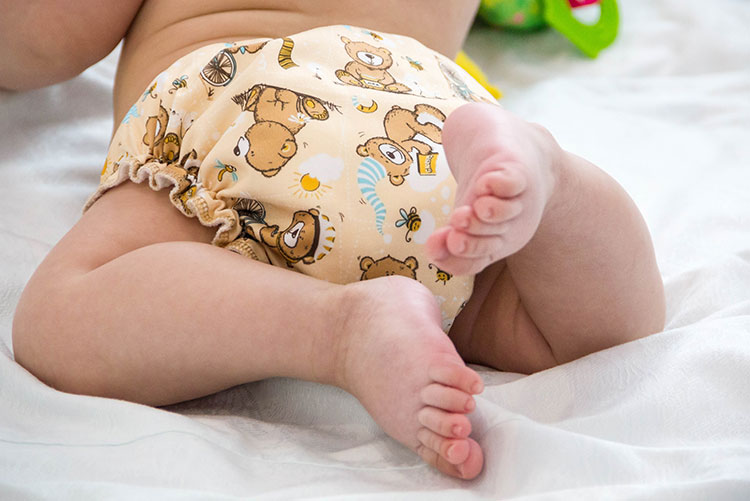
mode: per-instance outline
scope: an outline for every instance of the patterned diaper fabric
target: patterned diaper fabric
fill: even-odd
[[[153,189],[170,188],[169,197],[178,210],[217,230],[212,243],[252,258],[339,284],[397,274],[418,280],[432,291],[441,307],[446,332],[472,291],[473,277],[454,277],[428,261],[423,244],[432,232],[446,223],[452,207],[456,188],[441,145],[441,127],[448,113],[469,101],[495,102],[490,94],[453,62],[410,38],[351,26],[328,26],[277,39],[261,39],[205,46],[180,59],[159,75],[127,113],[112,140],[99,187],[86,204],[88,209],[105,191],[129,179],[139,183],[147,180]]]

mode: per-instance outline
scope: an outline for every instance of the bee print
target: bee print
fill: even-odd
[[[172,88],[167,91],[171,94],[182,88],[186,88],[187,86],[187,81],[188,77],[187,75],[183,75],[178,78],[174,79],[172,83]]]
[[[435,266],[431,263],[430,262],[428,266],[431,270],[434,267],[436,271],[436,282],[438,282],[442,281],[444,285],[452,278],[452,274],[440,269],[436,266]]]
[[[410,233],[418,231],[421,225],[421,219],[415,207],[412,206],[408,214],[405,209],[399,208],[401,219],[396,222],[394,226],[399,227],[406,226],[407,231],[405,237],[406,242],[411,242]]]

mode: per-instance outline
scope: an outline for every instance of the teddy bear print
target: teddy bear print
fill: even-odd
[[[168,111],[160,104],[157,114],[148,118],[145,125],[146,131],[143,137],[143,143],[149,147],[149,152],[153,157],[160,158],[163,156],[164,146],[164,139],[169,117]]]
[[[407,86],[397,82],[387,70],[392,66],[393,62],[390,51],[384,48],[376,47],[365,42],[358,42],[342,36],[341,40],[345,43],[345,50],[352,60],[346,64],[344,69],[336,70],[335,75],[340,81],[346,84],[361,87],[398,93],[404,93],[412,90]]]
[[[330,116],[327,108],[336,109],[335,105],[322,101],[317,98],[282,88],[259,84],[244,92],[233,97],[232,101],[241,106],[242,110],[252,112],[255,122],[239,139],[234,149],[235,156],[243,156],[249,165],[267,177],[275,176],[287,162],[296,154],[298,147],[294,136],[311,120],[326,120]]]
[[[327,216],[314,208],[304,211],[297,211],[293,214],[292,221],[286,229],[280,230],[279,225],[269,225],[264,221],[265,211],[262,207],[258,210],[259,202],[251,201],[250,205],[240,203],[235,206],[243,229],[243,236],[257,242],[261,242],[281,255],[290,267],[300,261],[305,264],[312,264],[326,256],[333,248],[335,237],[335,229]],[[266,225],[259,230],[259,239],[250,224],[260,222]],[[243,211],[244,206],[249,208]]]
[[[200,160],[198,160],[196,151],[194,149],[183,156],[179,163],[172,163],[164,167],[163,172],[165,173],[177,183],[172,197],[173,203],[179,203],[185,211],[188,211],[187,205],[187,201],[196,195],[200,183],[199,180]]]
[[[416,271],[418,268],[418,262],[416,258],[409,255],[403,262],[388,255],[375,261],[371,256],[366,256],[361,259],[359,265],[362,272],[360,280],[367,280],[386,276],[399,275],[416,280]]]
[[[412,161],[410,154],[412,149],[417,149],[418,157],[422,162],[432,154],[433,158],[436,154],[430,145],[415,138],[419,134],[437,144],[441,144],[441,129],[436,125],[429,122],[421,123],[417,118],[422,112],[433,116],[443,122],[446,117],[439,109],[427,104],[417,104],[413,111],[394,105],[384,118],[384,126],[386,137],[374,137],[367,140],[365,144],[357,146],[356,152],[363,157],[372,157],[385,167],[387,174],[392,185],[397,186],[401,185],[408,174]]]
[[[171,114],[160,104],[157,115],[151,116],[146,120],[146,132],[143,138],[143,143],[149,146],[149,153],[161,162],[166,162],[170,163],[179,160],[182,138],[192,124],[192,117],[185,120],[175,111],[172,109]],[[176,132],[165,132],[169,125],[171,129],[176,122],[179,122],[179,130]]]

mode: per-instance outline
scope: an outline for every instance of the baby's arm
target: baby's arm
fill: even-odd
[[[101,59],[114,49],[125,34],[143,0],[122,0],[115,2],[107,2],[103,0],[79,0],[73,1],[45,0],[27,0],[22,2],[13,0],[2,0],[0,20],[0,88],[16,90],[26,90],[53,84],[73,77]]]

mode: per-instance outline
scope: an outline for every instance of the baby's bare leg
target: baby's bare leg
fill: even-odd
[[[208,244],[213,232],[169,206],[166,192],[156,193],[143,186],[128,183],[103,195],[50,253],[30,281],[20,301],[14,323],[15,358],[48,384],[66,391],[116,397],[156,405],[182,401],[245,382],[274,375],[304,376],[313,380],[328,380],[331,350],[319,349],[314,338],[295,339],[303,321],[309,324],[311,332],[331,330],[336,315],[300,316],[281,313],[285,308],[303,304],[299,293],[306,290],[305,305],[314,310],[328,312],[327,300],[335,289],[329,284],[255,262]],[[305,366],[305,362],[290,363],[302,353],[318,352],[319,366]],[[278,301],[281,296],[288,298],[283,305]],[[49,349],[56,354],[47,361]]]
[[[73,77],[104,57],[114,49],[125,34],[143,0],[123,0],[109,4],[104,9],[98,0],[79,0],[75,2],[61,2],[53,0],[33,0],[26,2],[3,2],[2,7],[3,14],[0,18],[0,89],[25,90],[53,84]]]
[[[19,303],[14,321],[13,343],[16,360],[48,384],[64,391],[126,399],[156,406],[191,399],[243,383],[280,375],[337,385],[355,395],[385,431],[445,473],[460,477],[476,477],[482,466],[482,454],[477,443],[468,437],[472,428],[466,416],[475,406],[472,396],[482,390],[481,378],[464,364],[442,329],[439,309],[433,295],[418,282],[397,276],[341,286],[254,261],[206,243],[214,233],[171,207],[166,192],[154,192],[143,186],[127,183],[106,193],[51,252],[31,279]]]
[[[472,299],[450,332],[464,358],[507,370],[533,372],[662,330],[664,319],[664,292],[648,230],[635,204],[612,178],[586,160],[563,151],[546,131],[493,105],[466,105],[448,118],[443,130],[443,143],[459,184],[456,207],[448,226],[435,233],[429,247],[447,270],[480,272]]]

